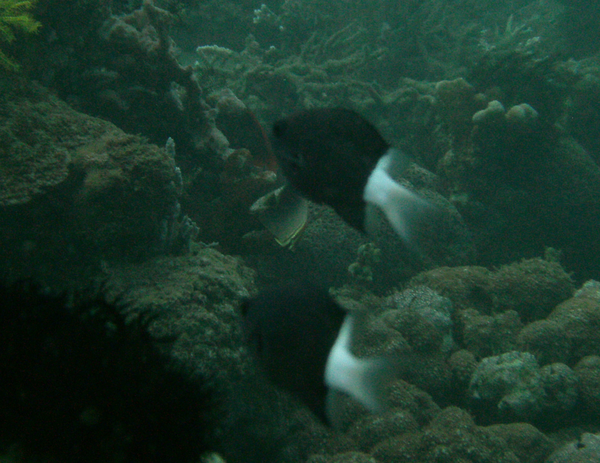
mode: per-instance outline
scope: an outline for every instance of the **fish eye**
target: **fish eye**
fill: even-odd
[[[273,126],[273,135],[278,138],[281,138],[285,133],[287,131],[288,125],[286,121],[280,120],[282,121],[277,121]]]

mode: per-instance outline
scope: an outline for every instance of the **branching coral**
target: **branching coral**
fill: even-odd
[[[21,31],[27,33],[33,33],[37,31],[41,24],[32,17],[30,12],[35,4],[36,0],[27,1],[17,0],[0,0],[0,41],[10,43],[16,38],[15,31]],[[19,66],[15,61],[0,49],[0,66],[6,69],[13,70],[18,70]]]

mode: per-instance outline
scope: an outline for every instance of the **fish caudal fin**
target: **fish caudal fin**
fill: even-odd
[[[422,220],[431,212],[433,207],[429,202],[410,190],[397,183],[387,172],[394,171],[394,159],[400,155],[393,149],[382,157],[370,175],[362,197],[367,203],[366,229],[371,228],[373,219],[370,215],[369,208],[370,204],[377,206],[384,212],[391,226],[408,247],[414,248],[411,233]]]
[[[331,390],[344,392],[352,397],[364,406],[372,413],[379,413],[384,411],[388,408],[387,397],[389,384],[396,378],[396,365],[392,360],[383,357],[371,358],[359,358],[353,355],[350,350],[354,328],[355,316],[349,313],[343,323],[336,341],[330,352],[325,369],[325,383]],[[328,398],[326,413],[331,424],[336,422],[336,403]]]

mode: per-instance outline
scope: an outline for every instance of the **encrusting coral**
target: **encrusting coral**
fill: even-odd
[[[31,16],[30,12],[37,0],[28,1],[14,0],[0,0],[0,42],[5,42],[9,43],[16,39],[15,31],[21,31],[27,33],[33,33],[37,32],[41,24]],[[0,49],[0,67],[15,71],[19,69],[19,65],[10,57]]]

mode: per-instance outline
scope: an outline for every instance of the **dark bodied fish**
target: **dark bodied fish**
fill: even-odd
[[[319,418],[330,424],[335,424],[338,413],[335,393],[340,391],[349,394],[365,406],[370,412],[377,413],[386,409],[386,388],[395,376],[395,363],[386,358],[357,358],[350,352],[353,334],[363,321],[363,317],[347,312],[338,305],[325,290],[307,282],[295,282],[285,286],[268,290],[242,304],[242,310],[247,344],[263,371],[274,384],[292,393],[308,406]]]
[[[391,176],[400,173],[407,164],[406,158],[396,149],[390,146],[370,123],[354,111],[343,109],[314,109],[301,112],[276,122],[273,127],[274,150],[282,171],[289,182],[300,195],[314,202],[329,205],[350,225],[364,232],[372,233],[375,222],[372,206],[381,208],[393,228],[406,244],[411,244],[411,231],[430,209],[430,204],[415,193],[398,184]]]

